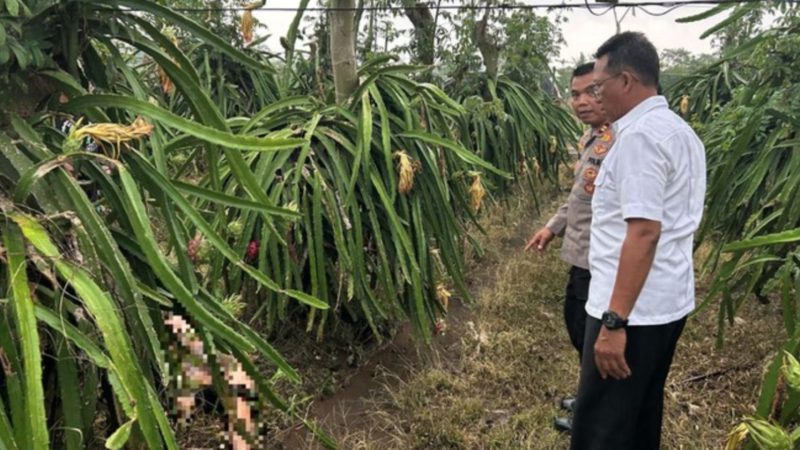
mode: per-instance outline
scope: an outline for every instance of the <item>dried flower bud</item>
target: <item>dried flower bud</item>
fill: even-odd
[[[436,294],[437,298],[442,305],[445,311],[448,309],[450,297],[452,296],[451,292],[447,290],[444,284],[441,283],[437,285]]]
[[[252,9],[247,9],[242,16],[242,32],[243,42],[247,43],[251,42],[253,38],[253,29],[254,25],[253,18]]]
[[[681,100],[680,103],[680,110],[681,114],[685,116],[688,113],[689,109],[689,101],[690,97],[687,95],[683,95]]]
[[[471,204],[473,208],[476,212],[481,210],[482,206],[482,201],[486,193],[482,183],[480,174],[475,174],[471,187],[470,186],[469,191],[471,198]]]
[[[161,86],[163,93],[169,95],[173,93],[175,87],[170,78],[164,69],[159,64],[158,68],[158,72]]]
[[[394,153],[395,158],[399,159],[398,166],[399,176],[398,189],[401,194],[408,194],[413,187],[415,172],[419,170],[419,164],[414,162],[408,154],[403,149]]]
[[[744,441],[747,437],[748,433],[748,429],[746,423],[741,423],[733,429],[729,434],[724,450],[738,450],[740,446]]]

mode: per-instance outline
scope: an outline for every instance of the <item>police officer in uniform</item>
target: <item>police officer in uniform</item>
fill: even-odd
[[[542,253],[547,249],[549,244],[555,236],[563,237],[563,244],[561,250],[561,258],[571,265],[566,291],[564,310],[565,323],[571,342],[578,352],[579,358],[582,354],[586,319],[585,305],[588,297],[590,278],[588,258],[591,216],[591,204],[595,186],[594,182],[604,158],[611,148],[614,138],[611,127],[607,123],[606,115],[602,105],[592,93],[594,63],[587,63],[574,68],[571,81],[571,106],[577,116],[582,122],[590,127],[578,142],[580,157],[575,166],[575,180],[568,198],[546,225],[535,233],[526,244],[525,251],[535,249]],[[562,431],[571,431],[571,419],[563,417],[555,420],[555,427]],[[562,400],[562,407],[571,412],[574,408],[575,399],[569,397]]]

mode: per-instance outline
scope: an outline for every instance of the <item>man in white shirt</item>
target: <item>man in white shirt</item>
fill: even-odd
[[[654,450],[660,447],[664,386],[677,343],[688,315],[694,307],[693,235],[701,220],[706,185],[705,153],[703,145],[688,125],[668,108],[666,100],[657,94],[659,64],[657,51],[642,33],[625,32],[612,37],[597,50],[594,74],[594,93],[602,102],[616,135],[614,149],[605,160],[596,179],[593,201],[589,261],[592,276],[586,310],[588,315],[578,395],[572,433],[571,450]]]

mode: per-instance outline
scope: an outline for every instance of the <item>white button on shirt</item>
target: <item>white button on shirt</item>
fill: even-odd
[[[598,318],[608,309],[618,270],[621,250],[627,229],[626,219],[640,218],[661,222],[661,233],[651,270],[629,317],[629,325],[661,325],[681,319],[695,308],[695,293],[693,259],[693,236],[702,216],[706,183],[705,149],[702,143],[687,123],[670,110],[664,97],[654,95],[637,106],[613,124],[617,139],[599,171],[592,203],[592,217],[589,262],[592,276],[586,310],[590,316]]]

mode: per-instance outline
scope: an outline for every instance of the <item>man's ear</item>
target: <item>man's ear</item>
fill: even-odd
[[[621,75],[621,77],[623,81],[623,91],[627,93],[628,92],[629,92],[633,89],[634,81],[635,83],[635,78],[631,73],[627,71],[623,71]]]

